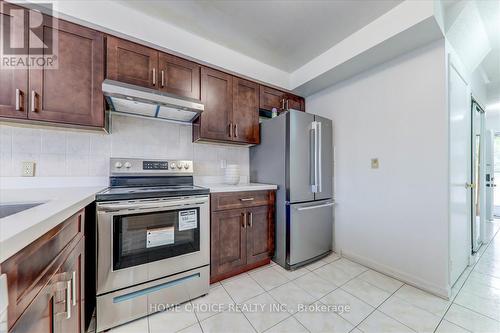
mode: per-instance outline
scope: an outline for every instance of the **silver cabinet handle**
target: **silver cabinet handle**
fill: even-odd
[[[32,90],[31,95],[31,111],[33,112],[37,112],[36,103],[36,94],[35,90]]]
[[[310,206],[295,208],[299,211],[309,210],[314,209],[326,207],[329,207],[335,205],[335,203],[334,202],[330,202],[328,203],[322,204],[314,206]]]
[[[249,214],[249,222],[248,226],[250,227],[253,227],[253,213],[251,212],[247,213]]]
[[[237,124],[234,124],[234,136],[237,137],[238,137],[238,129]]]
[[[21,93],[20,89],[16,89],[16,95],[15,110],[18,111],[22,111],[21,108],[21,102],[20,97],[21,99]]]
[[[229,123],[229,137],[233,137],[233,124],[231,123]]]
[[[156,70],[157,69],[153,68],[152,73],[153,78],[152,80],[152,84],[155,85],[156,85]]]
[[[76,275],[76,271],[73,271],[72,274],[72,280],[71,278],[72,284],[72,302],[73,306],[76,306],[77,299],[76,280],[77,276]]]
[[[161,87],[164,87],[165,83],[164,74],[164,70],[162,70],[161,73]]]
[[[285,108],[285,99],[283,98],[281,102],[282,102],[281,105],[282,103],[281,108],[283,111]]]
[[[242,213],[243,221],[242,226],[245,230],[246,228],[246,214],[244,213]]]
[[[66,308],[66,319],[70,319],[71,317],[71,303],[72,285],[71,280],[67,280],[69,281],[66,281],[66,298],[65,302]]]
[[[240,201],[245,202],[249,201],[253,201],[255,199],[252,197],[248,198],[240,198]]]

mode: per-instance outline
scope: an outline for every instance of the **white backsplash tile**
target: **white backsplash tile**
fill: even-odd
[[[11,153],[12,151],[12,127],[1,125],[0,126],[0,152],[3,153]]]
[[[41,154],[66,154],[66,133],[61,131],[53,130],[42,130],[41,133]]]
[[[36,161],[36,177],[109,177],[109,157],[126,157],[160,159],[185,159],[194,161],[194,172],[196,177],[222,180],[224,172],[221,161],[240,165],[240,170],[242,182],[248,181],[249,172],[249,148],[236,146],[199,143],[192,143],[192,126],[183,125],[160,121],[113,115],[111,134],[87,132],[66,129],[19,127],[6,124],[0,125],[0,177],[21,177],[22,161]]]
[[[12,153],[28,153],[39,154],[41,151],[41,133],[40,129],[35,128],[21,127],[12,127]]]
[[[91,137],[88,133],[76,132],[66,132],[66,153],[69,155],[73,154],[75,155],[79,155],[83,154],[88,155],[90,152],[90,137]]]

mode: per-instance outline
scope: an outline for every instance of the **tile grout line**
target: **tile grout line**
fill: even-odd
[[[358,329],[364,332],[364,331],[359,328],[358,327],[375,312],[388,300],[393,296],[394,296],[396,292],[400,290],[404,285],[407,285],[404,283],[399,287],[398,287],[395,291],[391,293],[389,297],[388,297],[376,307],[374,307],[374,310],[369,314],[359,323],[350,331],[353,331],[354,329]],[[389,315],[384,312],[380,311],[380,312],[399,323],[413,331],[416,332],[413,328],[410,327],[396,319]],[[352,295],[355,297],[357,296]]]
[[[462,285],[459,289],[456,294],[451,301],[440,321],[434,330],[433,333],[435,333],[437,329],[444,319],[449,310],[453,304],[458,304],[456,305],[462,306],[461,304],[455,303],[455,301],[458,296],[469,279],[474,269],[490,246],[491,244],[499,234],[500,229],[498,229],[495,233],[495,234],[490,240],[486,246],[486,247],[475,263],[472,266],[465,280]],[[469,330],[453,322],[452,323],[454,324],[468,331],[470,331]],[[467,307],[463,306],[464,307],[465,308],[476,313],[481,314],[476,311],[472,310]],[[491,319],[490,317],[483,314],[480,315],[482,315]]]
[[[257,330],[246,316],[243,311],[239,312],[241,313],[250,325],[255,332],[258,333],[258,330]],[[237,303],[232,296],[225,288],[223,284],[221,283],[222,288],[224,289],[234,303],[235,305],[239,304],[241,303]],[[253,296],[256,297],[261,295],[264,293],[260,293],[260,294]],[[246,274],[253,280],[248,273]],[[264,292],[265,294],[265,289]],[[250,298],[251,299],[254,297]],[[201,327],[201,324],[200,325]]]

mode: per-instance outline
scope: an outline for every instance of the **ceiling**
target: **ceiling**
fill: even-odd
[[[490,43],[492,49],[484,59],[481,65],[487,76],[489,81],[493,83],[500,82],[500,1],[496,0],[485,0],[481,1],[477,1],[478,10],[483,21]]]
[[[183,29],[287,72],[292,72],[399,4],[402,0],[376,0],[364,1],[342,0],[329,1],[319,0],[297,0],[239,1],[219,0],[205,1],[183,0],[158,1],[153,0],[116,0],[124,5],[148,15],[170,23]]]

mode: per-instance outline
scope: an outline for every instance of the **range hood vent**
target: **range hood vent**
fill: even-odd
[[[204,109],[204,105],[197,100],[160,92],[156,90],[137,86],[112,80],[105,79],[102,85],[102,90],[110,109],[111,113],[160,119],[191,124]]]

